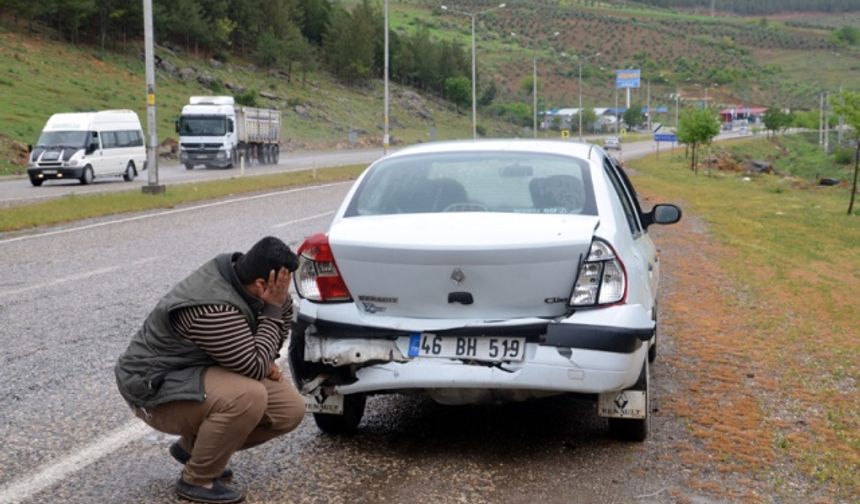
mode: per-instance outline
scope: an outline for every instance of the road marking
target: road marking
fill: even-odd
[[[77,274],[43,283],[28,286],[6,291],[0,291],[0,297],[11,295],[20,294],[26,292],[54,286],[73,281],[89,278],[93,276],[105,274],[118,270],[126,265],[109,266],[91,271]],[[165,256],[158,256],[156,257],[151,257],[132,262],[131,266],[137,266],[157,261]]]
[[[132,420],[119,429],[91,444],[52,463],[44,465],[34,471],[31,476],[18,479],[0,489],[0,502],[12,504],[21,502],[59,482],[72,474],[85,468],[101,458],[146,435],[151,429],[145,424],[139,420]]]
[[[297,219],[274,225],[273,228],[281,228],[290,225],[306,221],[317,219],[328,216],[333,215],[336,211],[330,211],[310,216],[303,218]]]
[[[0,245],[15,242],[32,239],[52,236],[97,228],[110,225],[130,222],[157,217],[182,213],[240,202],[248,201],[282,195],[311,190],[323,189],[343,185],[355,183],[351,180],[349,181],[341,182],[286,190],[244,197],[233,198],[205,204],[159,212],[92,224],[88,225],[52,231],[39,234],[28,235],[0,240]]]

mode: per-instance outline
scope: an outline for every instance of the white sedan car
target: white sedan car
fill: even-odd
[[[426,144],[405,149],[372,163],[351,188],[327,232],[310,236],[299,248],[300,265],[294,276],[300,301],[289,353],[294,377],[318,426],[325,432],[348,432],[359,426],[368,394],[423,393],[443,404],[519,401],[567,393],[589,394],[598,399],[598,414],[609,418],[610,431],[622,439],[645,440],[649,424],[649,364],[656,354],[656,304],[659,273],[657,252],[648,232],[649,225],[677,223],[682,213],[675,205],[657,205],[645,214],[624,171],[598,146],[557,141],[487,141]]]

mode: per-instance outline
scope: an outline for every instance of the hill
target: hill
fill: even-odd
[[[860,13],[782,13],[772,16],[705,15],[633,2],[600,2],[592,0],[537,0],[511,3],[476,17],[478,84],[480,92],[494,91],[479,109],[479,127],[486,136],[531,135],[523,127],[531,124],[531,79],[533,58],[537,62],[539,109],[576,106],[579,89],[577,55],[589,58],[582,66],[582,92],[586,107],[609,107],[615,105],[614,69],[641,68],[644,88],[633,91],[633,103],[646,104],[648,86],[653,105],[673,106],[679,94],[678,105],[755,105],[816,109],[820,91],[856,86],[856,76],[860,68],[860,48],[836,37],[837,31],[860,23]],[[251,64],[251,54],[218,54],[171,42],[157,51],[161,61],[158,78],[159,138],[173,137],[173,123],[188,95],[245,93],[260,105],[284,110],[286,149],[346,146],[350,131],[358,133],[358,145],[380,145],[382,132],[382,83],[374,69],[365,83],[349,85],[331,76],[328,65],[308,65],[305,77],[265,71]],[[106,51],[94,40],[76,45],[61,41],[62,33],[37,24],[38,34],[29,34],[23,21],[0,16],[0,145],[0,174],[22,170],[9,162],[17,155],[9,145],[33,143],[48,115],[60,111],[131,107],[143,117],[143,67],[140,41],[109,45]],[[424,92],[396,84],[392,86],[392,136],[402,142],[468,137],[472,127],[468,111],[440,98],[437,90]],[[400,47],[408,37],[423,33],[432,40],[451,42],[467,55],[472,41],[469,17],[461,13],[490,9],[494,5],[482,0],[458,1],[457,12],[443,11],[435,0],[391,0],[391,28]],[[429,57],[418,45],[409,55],[413,64]],[[396,75],[407,62],[394,58],[391,72]],[[345,0],[339,7],[363,6],[363,1]],[[674,112],[655,119],[665,123],[673,122]],[[323,64],[328,56],[321,51],[313,54]],[[381,6],[375,6],[375,23],[381,18]]]

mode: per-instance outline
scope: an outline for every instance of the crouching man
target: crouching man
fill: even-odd
[[[177,494],[190,500],[211,503],[230,503],[243,501],[243,493],[223,484],[233,476],[227,462],[235,451],[252,447],[295,429],[304,417],[304,400],[274,362],[288,334],[292,318],[292,301],[288,293],[291,272],[299,266],[296,255],[279,239],[266,236],[245,253],[222,254],[209,261],[178,284],[159,301],[116,364],[115,373],[119,391],[137,416],[156,430],[181,437],[169,447],[170,455],[185,466],[175,486]]]

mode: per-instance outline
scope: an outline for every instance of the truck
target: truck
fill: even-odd
[[[245,163],[278,164],[280,145],[280,112],[276,109],[269,109],[241,106],[236,106],[233,96],[192,96],[182,110],[180,118],[176,122],[176,131],[179,135],[179,147],[180,161],[190,171],[197,165],[219,168],[230,168],[239,165],[241,158]]]

